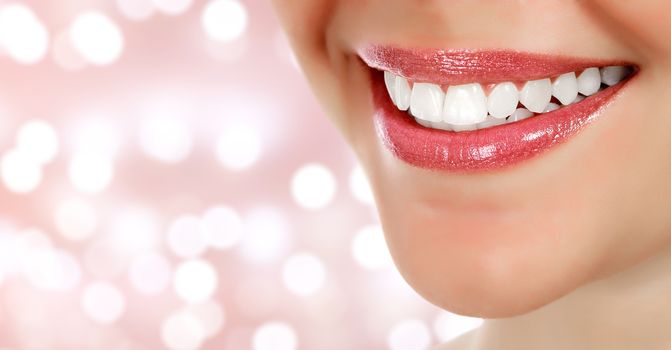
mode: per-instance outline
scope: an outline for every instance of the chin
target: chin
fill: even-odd
[[[599,256],[590,251],[590,239],[574,240],[578,236],[588,237],[587,233],[568,226],[542,225],[559,218],[534,216],[530,213],[486,213],[460,212],[456,210],[436,210],[434,201],[429,205],[410,208],[383,204],[380,208],[388,245],[397,267],[408,283],[422,296],[430,302],[444,309],[461,315],[488,318],[512,317],[530,312],[556,300],[592,279],[599,264]],[[518,214],[526,216],[526,220],[515,220]],[[393,215],[398,210],[404,210],[406,215]]]

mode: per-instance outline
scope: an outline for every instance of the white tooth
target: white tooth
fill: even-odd
[[[437,129],[445,130],[448,131],[452,131],[453,129],[451,125],[447,123],[440,121],[442,122],[431,122],[431,124],[432,128]]]
[[[550,102],[552,103],[549,103],[543,112],[544,113],[546,113],[551,112],[560,108],[560,106],[558,104],[554,103]]]
[[[403,111],[407,111],[409,109],[410,105],[411,89],[407,79],[402,77],[398,76],[396,78],[394,90],[395,94],[395,98],[393,100],[395,101],[398,108]]]
[[[479,123],[476,125],[477,129],[482,129],[491,127],[504,124],[507,122],[505,118],[500,119],[498,118],[493,117],[489,117],[483,122]]]
[[[442,119],[455,127],[455,131],[462,131],[457,130],[458,126],[467,126],[471,125],[474,128],[476,124],[485,120],[487,116],[487,99],[481,86],[477,83],[472,83],[463,85],[451,86],[448,88],[442,113]]]
[[[562,105],[567,105],[571,103],[576,97],[578,93],[578,85],[576,77],[574,72],[561,75],[555,79],[552,88],[552,95],[556,97]]]
[[[519,101],[519,93],[515,85],[510,82],[504,82],[496,85],[492,90],[487,99],[488,110],[490,115],[494,117],[503,119],[511,115],[515,110]]]
[[[432,126],[432,123],[428,121],[418,118],[414,118],[416,122],[422,126],[429,128],[433,127]]]
[[[528,118],[534,115],[534,113],[524,108],[518,108],[507,120],[508,123],[513,122],[520,121]]]
[[[528,81],[524,86],[520,94],[520,101],[530,112],[541,113],[550,101],[552,96],[552,85],[551,80],[546,78],[540,80]]]
[[[394,74],[387,71],[384,71],[384,78],[385,84],[391,99],[394,104],[395,106],[396,104],[396,95],[395,90],[396,80],[397,78]]]
[[[601,72],[601,81],[608,86],[612,86],[616,84],[622,80],[627,75],[628,71],[627,67],[621,66],[608,66],[610,67],[605,67],[601,69],[600,74]]]
[[[439,85],[427,83],[415,83],[412,90],[410,106],[410,113],[415,117],[429,121],[440,121],[441,117],[442,107],[445,99],[445,95]]]
[[[578,95],[574,101],[571,103],[577,103],[583,101],[585,98],[586,97],[582,95]]]
[[[578,92],[586,96],[590,96],[597,92],[601,85],[601,75],[598,68],[593,67],[585,70],[579,75],[577,79],[578,85]]]

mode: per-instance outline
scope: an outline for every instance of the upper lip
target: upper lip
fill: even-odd
[[[417,82],[430,82],[443,85],[456,85],[477,82],[483,84],[489,84],[507,81],[525,81],[557,76],[561,74],[573,71],[579,71],[589,67],[612,66],[618,65],[623,66],[632,64],[623,60],[595,59],[505,50],[428,49],[424,48],[403,48],[394,46],[370,45],[358,49],[358,54],[365,63],[372,68],[388,71]]]

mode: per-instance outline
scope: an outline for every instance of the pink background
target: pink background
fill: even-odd
[[[478,325],[480,321],[449,314],[421,299],[399,276],[387,253],[367,186],[352,154],[317,105],[292,58],[269,4],[263,1],[115,0],[0,1],[0,258],[0,349],[251,349],[255,350],[324,349],[416,349],[439,343]],[[204,26],[205,12],[215,3],[228,11],[210,13],[216,27]],[[114,46],[118,33],[124,44]]]

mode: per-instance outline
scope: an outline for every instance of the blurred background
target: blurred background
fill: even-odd
[[[420,349],[441,343],[480,325],[482,320],[457,316],[441,310],[420,298],[401,278],[388,255],[366,179],[351,153],[314,101],[267,2],[228,0],[29,0],[0,2],[0,275],[0,349],[58,349],[179,349],[287,350],[300,349]]]

